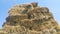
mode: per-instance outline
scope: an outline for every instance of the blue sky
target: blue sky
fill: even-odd
[[[60,0],[0,0],[0,28],[2,28],[2,24],[7,20],[4,19],[8,16],[8,12],[11,7],[17,4],[21,4],[34,2],[38,2],[39,6],[43,7],[42,6],[44,7],[48,7],[52,13],[53,13],[54,17],[58,23],[59,25],[60,23]]]

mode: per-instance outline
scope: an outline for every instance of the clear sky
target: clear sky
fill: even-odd
[[[55,19],[56,19],[59,24],[60,24],[60,0],[0,0],[0,28],[2,28],[2,24],[7,20],[4,19],[8,16],[8,12],[11,7],[17,4],[29,3],[34,2],[38,2],[39,6],[43,7],[41,6],[46,7],[48,7],[53,14]]]

